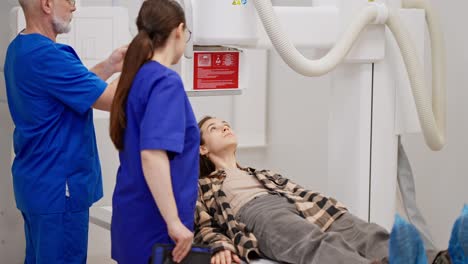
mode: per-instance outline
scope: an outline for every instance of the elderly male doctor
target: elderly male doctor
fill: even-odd
[[[69,32],[73,13],[76,9],[74,0],[18,0],[26,16],[26,28],[9,44],[5,64],[5,78],[9,109],[15,125],[14,138],[15,159],[12,166],[13,184],[17,207],[21,211],[24,221],[26,244],[26,252],[25,263],[68,263],[85,263],[87,254],[89,207],[103,196],[101,172],[94,130],[92,108],[109,111],[117,83],[108,84],[103,80],[120,71],[126,48],[116,49],[109,58],[89,70],[82,63],[73,49],[69,46],[56,43],[57,34]]]

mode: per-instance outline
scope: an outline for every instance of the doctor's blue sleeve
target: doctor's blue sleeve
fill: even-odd
[[[75,111],[82,114],[89,110],[96,101],[102,94],[107,87],[107,83],[85,67],[75,52],[71,47],[64,45],[56,44],[56,46],[49,48],[40,61],[36,63],[35,71],[39,73],[35,76],[40,76],[41,80],[36,81],[43,83],[43,87],[47,93]]]

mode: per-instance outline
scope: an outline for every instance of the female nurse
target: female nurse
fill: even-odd
[[[179,75],[168,67],[177,63],[183,54],[190,31],[186,28],[183,10],[175,0],[145,0],[142,6],[137,19],[138,34],[130,44],[125,58],[122,72],[111,110],[110,125],[110,135],[115,146],[119,151],[120,164],[113,196],[113,211],[111,227],[112,258],[121,264],[149,263],[152,246],[157,243],[174,243],[173,260],[179,263],[190,250],[193,239],[193,232],[194,213],[197,195],[199,135],[197,123]]]

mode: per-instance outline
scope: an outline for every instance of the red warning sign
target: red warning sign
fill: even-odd
[[[194,58],[194,90],[226,89],[239,89],[239,52],[196,52]]]

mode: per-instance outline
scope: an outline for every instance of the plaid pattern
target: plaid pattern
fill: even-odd
[[[195,224],[195,243],[201,243],[210,245],[214,253],[227,249],[237,254],[248,261],[260,255],[256,238],[246,227],[243,223],[238,222],[235,218],[230,206],[226,201],[226,195],[221,189],[226,173],[222,170],[213,172],[211,175],[199,179],[199,196],[196,207]],[[333,198],[325,197],[318,193],[307,190],[299,185],[284,177],[271,171],[265,170],[256,170],[252,168],[245,168],[249,175],[256,177],[269,192],[279,194],[285,197],[292,203],[294,203],[300,215],[310,222],[318,225],[325,232],[337,218],[348,210]]]

